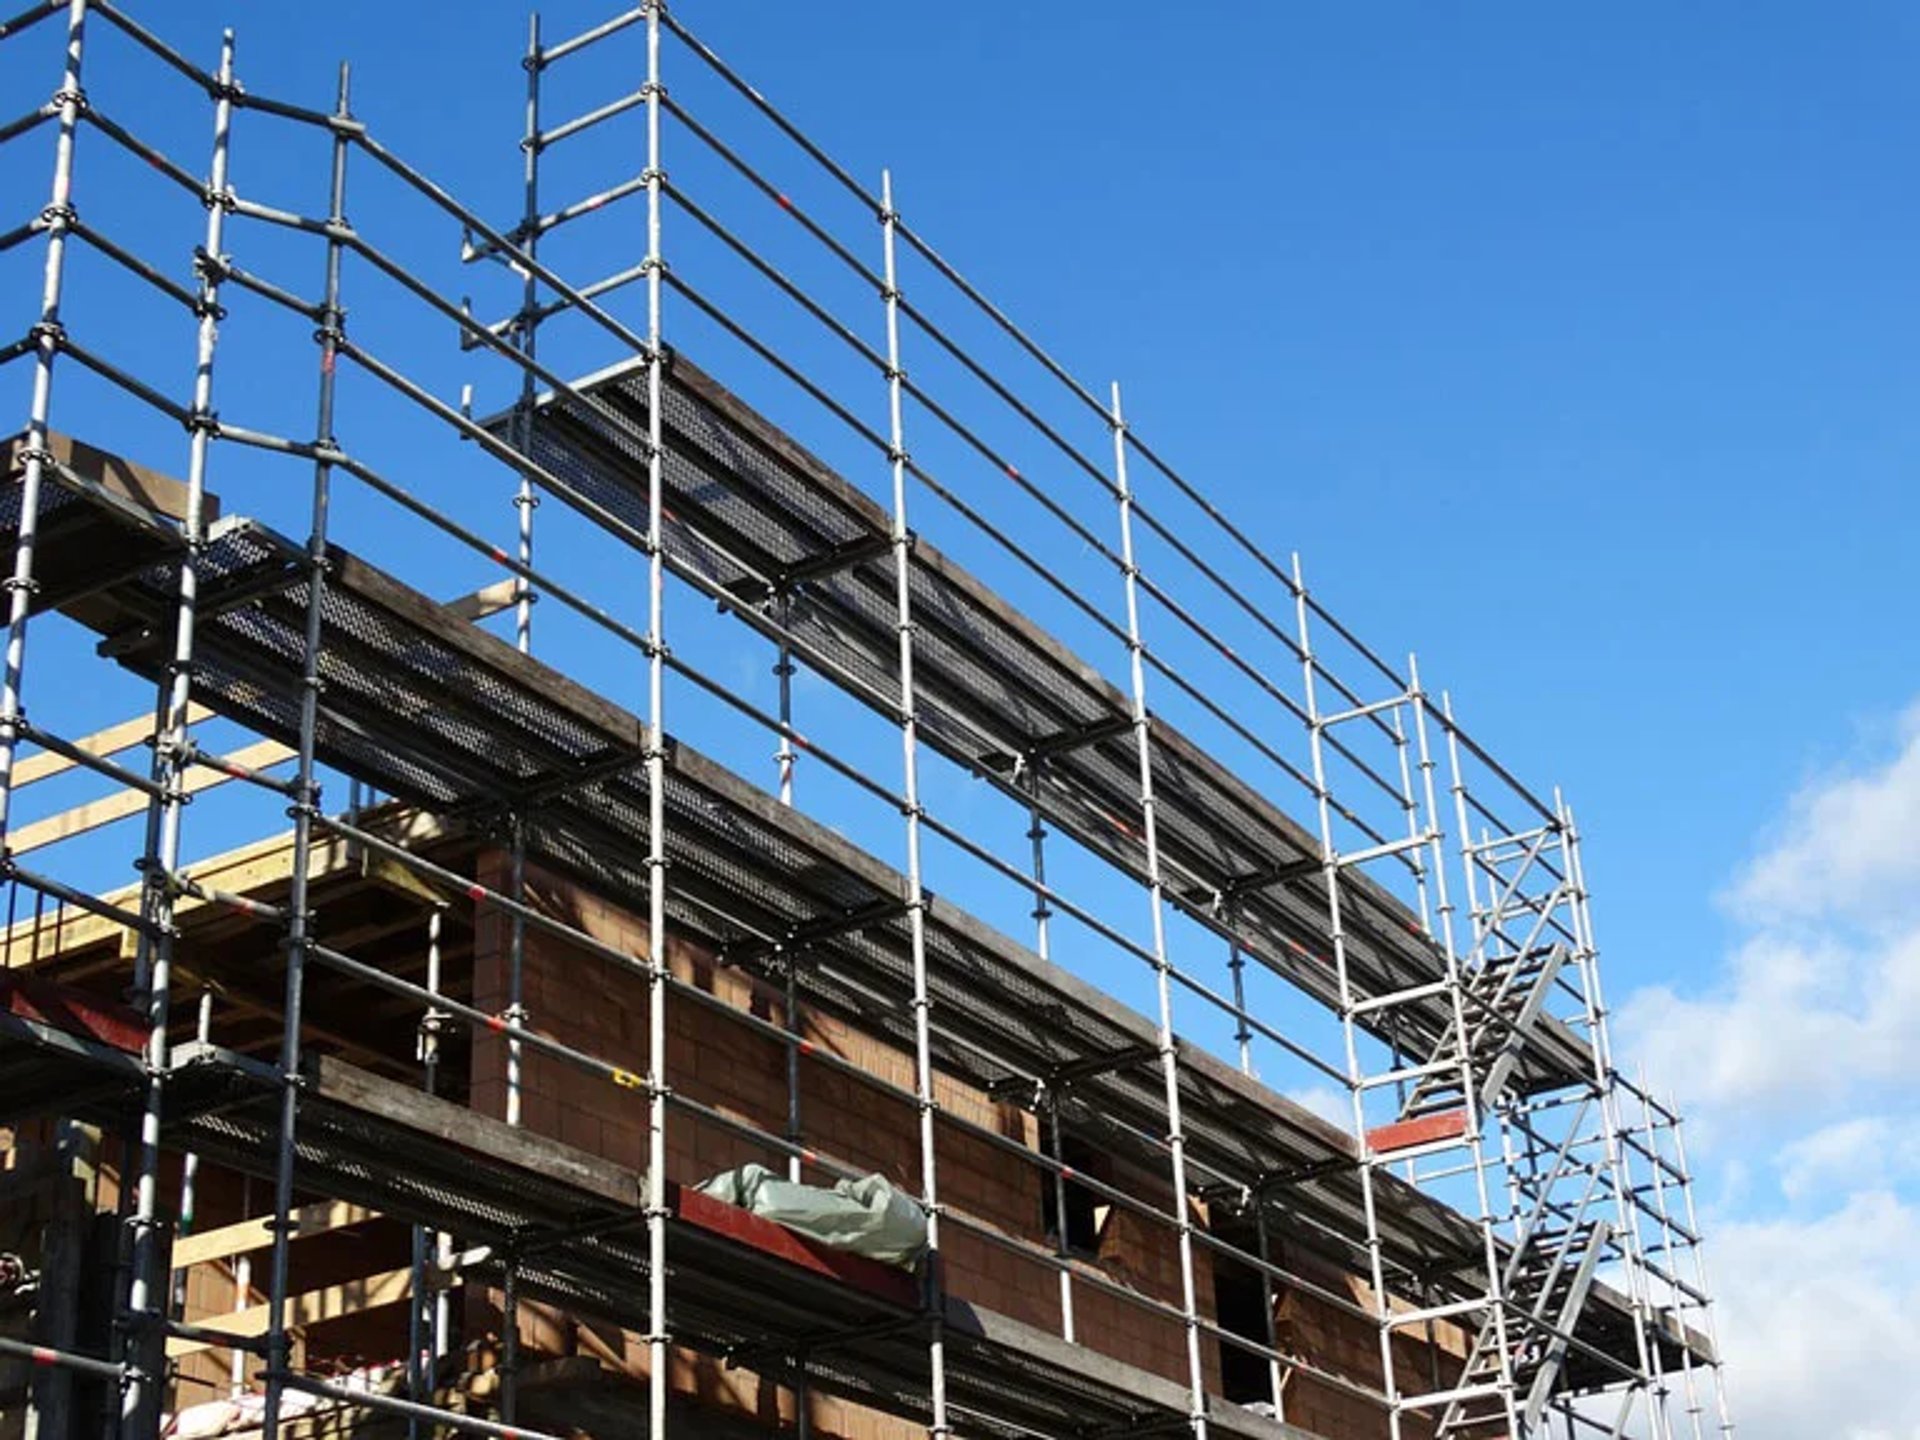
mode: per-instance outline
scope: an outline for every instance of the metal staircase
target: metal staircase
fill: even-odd
[[[1401,1121],[1416,1120],[1464,1109],[1466,1086],[1473,1084],[1479,1114],[1490,1114],[1506,1091],[1519,1064],[1527,1036],[1539,1020],[1556,980],[1571,952],[1563,942],[1547,945],[1532,943],[1508,953],[1493,956],[1461,980],[1465,1035],[1450,1027],[1430,1058],[1425,1074],[1409,1092],[1401,1110]]]
[[[1598,1173],[1588,1172],[1576,1200],[1564,1181],[1579,1181],[1582,1168],[1569,1146],[1564,1146],[1548,1169],[1524,1182],[1516,1197],[1529,1207],[1502,1272],[1500,1292],[1504,1298],[1505,1324],[1497,1324],[1491,1310],[1479,1326],[1457,1389],[1467,1396],[1507,1382],[1513,1401],[1510,1412],[1504,1396],[1481,1401],[1461,1399],[1446,1407],[1436,1427],[1434,1440],[1488,1440],[1503,1435],[1532,1436],[1540,1433],[1546,1407],[1561,1377],[1573,1332],[1591,1290],[1597,1268],[1610,1251],[1614,1235],[1613,1223],[1592,1211],[1604,1207],[1605,1189]]]
[[[1489,1318],[1480,1327],[1460,1381],[1463,1391],[1498,1386],[1504,1374],[1511,1378],[1521,1436],[1538,1434],[1546,1406],[1558,1383],[1569,1346],[1568,1339],[1589,1294],[1596,1269],[1612,1241],[1612,1225],[1604,1219],[1586,1219],[1566,1228],[1542,1228],[1516,1251],[1503,1279],[1509,1315],[1506,1327],[1495,1327]],[[1478,1402],[1458,1400],[1443,1414],[1435,1433],[1436,1440],[1488,1440],[1509,1434],[1507,1407],[1498,1396]]]

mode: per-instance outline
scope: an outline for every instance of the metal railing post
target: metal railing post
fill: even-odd
[[[926,939],[926,893],[923,885],[917,706],[914,672],[912,584],[913,537],[907,523],[907,452],[905,448],[896,248],[897,215],[894,209],[890,172],[883,172],[880,221],[883,241],[891,493],[891,545],[894,567],[903,770],[902,796],[906,854],[907,912],[911,945],[915,1042],[915,1086],[918,1098],[922,1199],[927,1211],[926,1302],[929,1310],[930,1438],[941,1440],[951,1433],[946,1388],[944,1303],[945,1287],[940,1248],[941,1216],[937,1178],[936,1118],[938,1109],[931,1049],[931,1007]]]
[[[668,994],[666,785],[665,664],[664,403],[667,359],[663,336],[664,260],[662,245],[664,182],[662,135],[664,93],[661,79],[662,0],[646,3],[647,252],[646,283],[648,629],[646,765],[648,792],[648,1142],[647,1191],[648,1305],[648,1435],[666,1436],[670,1342],[667,1275],[668,1180],[667,1173],[668,1070],[666,1008]]]
[[[295,1143],[300,1095],[305,968],[312,939],[309,893],[313,827],[320,810],[315,755],[323,679],[321,657],[328,564],[332,464],[317,458],[314,468],[311,526],[306,555],[308,591],[299,714],[291,878],[287,903],[287,963],[280,1069],[279,1153],[276,1166],[268,1306],[267,1369],[261,1440],[278,1440],[281,1407],[291,1369],[287,1320],[291,1225],[297,1161]],[[341,283],[345,246],[337,234],[328,237],[324,295],[319,329],[320,369],[315,444],[328,454],[337,448],[334,426],[336,368],[344,330]],[[344,231],[349,134],[343,123],[333,131],[329,216],[332,227]],[[350,70],[341,64],[334,118],[342,123],[350,119]]]
[[[76,218],[72,203],[77,130],[88,105],[81,81],[87,0],[70,0],[62,83],[52,100],[57,106],[57,139],[49,202],[42,213],[47,235],[41,302],[31,336],[35,358],[31,400],[25,435],[19,521],[12,574],[6,579],[8,620],[3,674],[0,678],[0,846],[4,842],[11,816],[12,774],[24,712],[22,693],[28,627],[37,588],[35,565],[40,499],[50,455],[49,432],[54,369],[64,336],[61,320],[67,242]]]
[[[1599,948],[1594,932],[1576,822],[1572,810],[1556,795],[1566,879],[1570,892],[1572,917],[1580,953],[1580,965],[1594,1068],[1592,1081],[1600,1102],[1605,1162],[1614,1193],[1621,1242],[1625,1250],[1628,1297],[1637,1317],[1635,1341],[1638,1361],[1647,1389],[1648,1419],[1653,1440],[1669,1440],[1671,1426],[1666,1410],[1667,1386],[1663,1371],[1640,1224],[1640,1207],[1631,1173],[1631,1160],[1621,1139],[1624,1129],[1604,999],[1598,973]]]
[[[1320,708],[1318,704],[1315,661],[1309,626],[1309,608],[1298,555],[1292,560],[1292,586],[1321,852],[1320,858],[1329,918],[1329,939],[1336,976],[1343,1031],[1352,1129],[1357,1152],[1365,1246],[1384,1392],[1387,1400],[1389,1440],[1402,1440],[1403,1430],[1390,1327],[1391,1303],[1386,1284],[1384,1248],[1379,1228],[1358,1026],[1353,1007],[1356,1000],[1349,970],[1338,864],[1332,822],[1332,796],[1327,782]]]
[[[408,1398],[415,1404],[425,1404],[432,1394],[437,1365],[444,1352],[447,1298],[436,1271],[449,1237],[416,1224],[412,1232],[413,1292],[409,1298]],[[417,1048],[423,1094],[437,1094],[442,1035],[448,1024],[448,1014],[430,1001],[419,1022]],[[438,997],[442,983],[442,933],[446,904],[437,902],[428,915],[425,988],[430,996]],[[418,1417],[408,1417],[408,1433],[411,1438],[421,1434]]]
[[[1155,962],[1158,1015],[1157,1040],[1169,1130],[1167,1139],[1173,1212],[1178,1218],[1178,1245],[1190,1397],[1190,1422],[1194,1440],[1208,1440],[1206,1380],[1201,1348],[1196,1274],[1179,1079],[1179,1052],[1175,1030],[1172,965],[1166,927],[1166,898],[1158,835],[1153,770],[1152,718],[1147,706],[1144,650],[1139,602],[1140,572],[1135,555],[1133,517],[1134,501],[1127,468],[1127,432],[1118,382],[1111,387],[1111,423],[1127,624],[1132,726],[1134,733]]]
[[[159,791],[148,807],[148,848],[143,860],[143,915],[153,928],[137,940],[135,987],[142,992],[150,1032],[147,1044],[148,1079],[140,1121],[126,1318],[133,1343],[129,1355],[159,1350],[152,1327],[159,1321],[162,1246],[157,1203],[165,1081],[171,1058],[169,1036],[173,950],[174,875],[178,866],[186,795],[181,792],[188,750],[200,555],[205,539],[206,480],[209,447],[215,432],[213,377],[220,315],[220,281],[225,222],[231,197],[228,188],[230,136],[235,93],[233,32],[228,30],[222,38],[211,163],[205,198],[207,213],[200,273],[186,501],[182,525],[184,545],[177,578],[177,609],[173,650],[161,682],[151,777]],[[148,1376],[136,1357],[122,1399],[122,1424],[131,1433],[158,1411],[157,1376]],[[183,1207],[189,1202],[192,1175],[183,1176]],[[203,997],[203,1022],[210,1020],[210,997]]]
[[[1701,1307],[1714,1357],[1712,1366],[1718,1428],[1722,1440],[1731,1440],[1735,1430],[1725,1386],[1725,1362],[1720,1347],[1717,1319],[1717,1307],[1712,1298],[1712,1293],[1693,1195],[1692,1176],[1686,1157],[1683,1122],[1677,1109],[1670,1106],[1674,1115],[1673,1128],[1676,1164],[1680,1174],[1680,1183],[1686,1224],[1692,1239],[1689,1247],[1692,1251],[1696,1286],[1706,1298]]]

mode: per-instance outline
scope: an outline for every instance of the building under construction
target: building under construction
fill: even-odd
[[[1045,1437],[1701,1437],[1732,1432],[1678,1114],[1614,1065],[1574,811],[1498,763],[1417,668],[1377,652],[1124,419],[1119,388],[1079,380],[908,221],[886,176],[853,174],[658,0],[557,40],[531,26],[494,183],[463,199],[356,115],[379,96],[276,98],[243,85],[233,37],[163,37],[109,0],[40,0],[1,25],[0,364],[25,423],[0,446],[0,526],[10,547],[0,764],[7,916],[0,974],[0,1436]],[[1553,605],[1552,575],[1489,576]]]

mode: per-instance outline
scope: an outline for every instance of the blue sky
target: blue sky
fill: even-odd
[[[893,166],[901,211],[1089,384],[1123,381],[1131,422],[1279,556],[1297,547],[1325,603],[1391,657],[1418,648],[1429,686],[1452,691],[1473,729],[1533,784],[1562,784],[1580,812],[1611,986],[1635,1045],[1701,1106],[1708,1199],[1753,1255],[1803,1256],[1835,1233],[1856,1245],[1862,1291],[1808,1300],[1865,1314],[1920,1297],[1912,1271],[1888,1276],[1867,1236],[1915,1226],[1916,1117],[1898,1093],[1911,1050],[1807,1092],[1790,1057],[1775,1056],[1779,1104],[1747,1103],[1767,1086],[1714,1046],[1727,1026],[1830,1012],[1858,1020],[1913,967],[1914,914],[1868,893],[1913,880],[1920,787],[1909,780],[1917,667],[1910,563],[1916,529],[1916,203],[1907,177],[1920,136],[1909,94],[1920,23],[1908,7],[1748,5],[1569,13],[1512,5],[1374,8],[1063,3],[1044,6],[702,6],[675,11],[866,182]],[[354,61],[357,112],[414,161],[502,220],[517,211],[521,6],[372,6],[260,6],[188,0],[139,11],[203,59],[220,23],[241,28],[240,73],[254,89],[324,105],[336,57]],[[234,163],[242,191],[317,210],[316,146],[241,132]],[[1764,1388],[1795,1339],[1759,1322],[1745,1331],[1758,1440],[1801,1432],[1788,1393]],[[371,344],[441,344],[430,382],[451,395],[465,375],[439,321],[382,322],[367,305],[353,321]],[[611,63],[549,88],[550,121],[587,109],[638,78]],[[1920,1434],[1910,1399],[1861,1382],[1859,1440]],[[310,425],[311,397],[242,366],[222,393]],[[385,242],[446,277],[449,240],[394,209]],[[1807,1164],[1871,1121],[1882,1169]],[[581,264],[639,254],[638,213],[581,245]],[[550,203],[616,176],[555,156]],[[1754,980],[1756,946],[1818,984],[1819,994]],[[582,2],[547,8],[549,37],[573,33],[607,11]],[[202,112],[155,118],[186,155],[205,143]],[[483,314],[511,307],[507,277],[470,271]],[[144,217],[131,183],[92,204]],[[602,655],[584,637],[567,658],[588,670]],[[444,560],[449,594],[479,572]],[[131,329],[119,338],[142,354],[164,342]],[[138,88],[153,69],[105,59]],[[1911,1341],[1874,1368],[1911,1367]],[[1896,858],[1862,861],[1863,834]],[[615,585],[614,559],[579,562]],[[349,212],[371,231],[377,197]],[[1818,897],[1792,876],[1829,876]]]

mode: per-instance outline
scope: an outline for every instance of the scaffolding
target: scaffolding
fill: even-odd
[[[459,1432],[521,1436],[517,1309],[530,1294],[612,1318],[645,1340],[648,1435],[674,1432],[670,1354],[686,1346],[960,1436],[1286,1435],[1291,1381],[1302,1376],[1373,1408],[1383,1436],[1732,1435],[1679,1111],[1615,1069],[1574,812],[1504,769],[1406,665],[1381,657],[1131,427],[1120,400],[1081,383],[903,218],[890,174],[860,182],[657,0],[556,43],[528,30],[519,220],[495,225],[380,140],[354,112],[344,66],[332,108],[307,108],[244,88],[229,33],[208,70],[108,0],[43,0],[0,24],[3,74],[49,66],[50,98],[0,126],[8,165],[52,135],[49,200],[35,217],[1,217],[0,254],[44,254],[38,300],[0,368],[29,378],[26,426],[7,449],[0,522],[14,544],[0,713],[0,820],[10,904],[109,927],[130,953],[140,1052],[16,1007],[0,1010],[7,1112],[100,1116],[128,1139],[122,1301],[108,1352],[0,1340],[0,1352],[115,1385],[121,1436],[157,1433],[170,1339],[211,1345],[264,1374],[263,1436],[276,1440],[293,1391]],[[669,1127],[695,1121],[750,1139],[797,1177],[858,1172],[809,1144],[801,1066],[826,1066],[914,1111],[930,1256],[912,1285],[808,1272],[749,1247],[668,1171]],[[294,1363],[288,1264],[303,1196],[371,1207],[415,1226],[405,1394],[355,1392]],[[181,1320],[169,1250],[204,1160],[271,1184],[266,1321],[253,1335]],[[214,1044],[217,995],[182,981],[176,945],[185,903],[277,929],[286,967],[271,1061]],[[310,879],[329,846],[399,868],[437,899],[414,980],[317,936]],[[526,1002],[522,957],[537,933],[645,979],[645,1053],[593,1055],[554,1037]],[[645,1107],[645,1166],[566,1166],[522,1123],[522,1068],[531,1051],[601,1077]],[[668,1011],[685,1004],[785,1047],[789,1110],[778,1134],[675,1090]],[[394,997],[420,1017],[414,1085],[366,1074],[308,1033],[305,1001],[320,973]],[[448,1345],[445,1275],[498,1285],[507,1353],[494,1416],[436,1406],[429,1376]],[[1032,1166],[1061,1218],[1053,1244],[1021,1240],[941,1196],[939,1156],[960,1135]],[[274,900],[219,888],[187,860],[188,802],[218,785],[225,826],[291,817],[287,891]],[[940,1261],[957,1232],[1058,1271],[1058,1336],[952,1302]],[[1178,1251],[1177,1302],[1117,1283],[1069,1253],[1069,1188],[1138,1216]],[[1280,1285],[1373,1327],[1381,1383],[1359,1384],[1283,1344],[1271,1321]],[[1087,1290],[1182,1327],[1184,1385],[1104,1361],[1075,1320]],[[441,921],[455,903],[500,917],[508,936],[505,1008],[466,1005],[441,983]],[[645,953],[614,947],[529,899],[530,863],[576,876],[645,913]],[[505,1114],[480,1118],[437,1093],[442,1044],[460,1029],[507,1045]],[[676,934],[783,988],[778,1018],[732,1010],[672,970]],[[861,1016],[912,1056],[902,1085],[809,1045],[803,1008]],[[1077,1128],[1164,1168],[1165,1205],[1076,1170],[1062,1136]],[[1218,1256],[1258,1277],[1268,1325],[1250,1336],[1205,1313],[1196,1273]],[[1031,1109],[1043,1140],[1029,1147],[942,1105],[940,1075],[961,1074]],[[133,796],[79,822],[34,816],[26,787],[57,771]],[[1209,1387],[1208,1344],[1264,1367],[1267,1411],[1225,1404]],[[546,120],[548,75],[646,79],[561,123]],[[1444,1324],[1470,1339],[1457,1374],[1409,1374],[1400,1338]],[[443,861],[430,843],[455,829],[502,844],[508,873],[492,885]],[[1284,1233],[1365,1280],[1359,1301],[1274,1252]],[[149,686],[151,719],[98,729],[88,697],[125,695],[129,675]],[[157,456],[170,424],[187,434],[179,483],[68,437]],[[295,430],[259,374],[314,386],[312,431]],[[1279,1098],[1335,1091],[1344,1129]],[[206,125],[206,173],[179,159],[189,115]],[[183,401],[163,375],[171,335],[192,358]],[[741,656],[772,657],[773,693],[742,679]],[[166,208],[201,207],[200,229],[167,239]],[[888,731],[900,744],[898,778],[868,759]],[[740,775],[772,744],[771,795]],[[167,1153],[192,1156],[174,1196],[161,1185]],[[553,157],[581,197],[549,206]],[[107,882],[132,854],[136,888]]]

